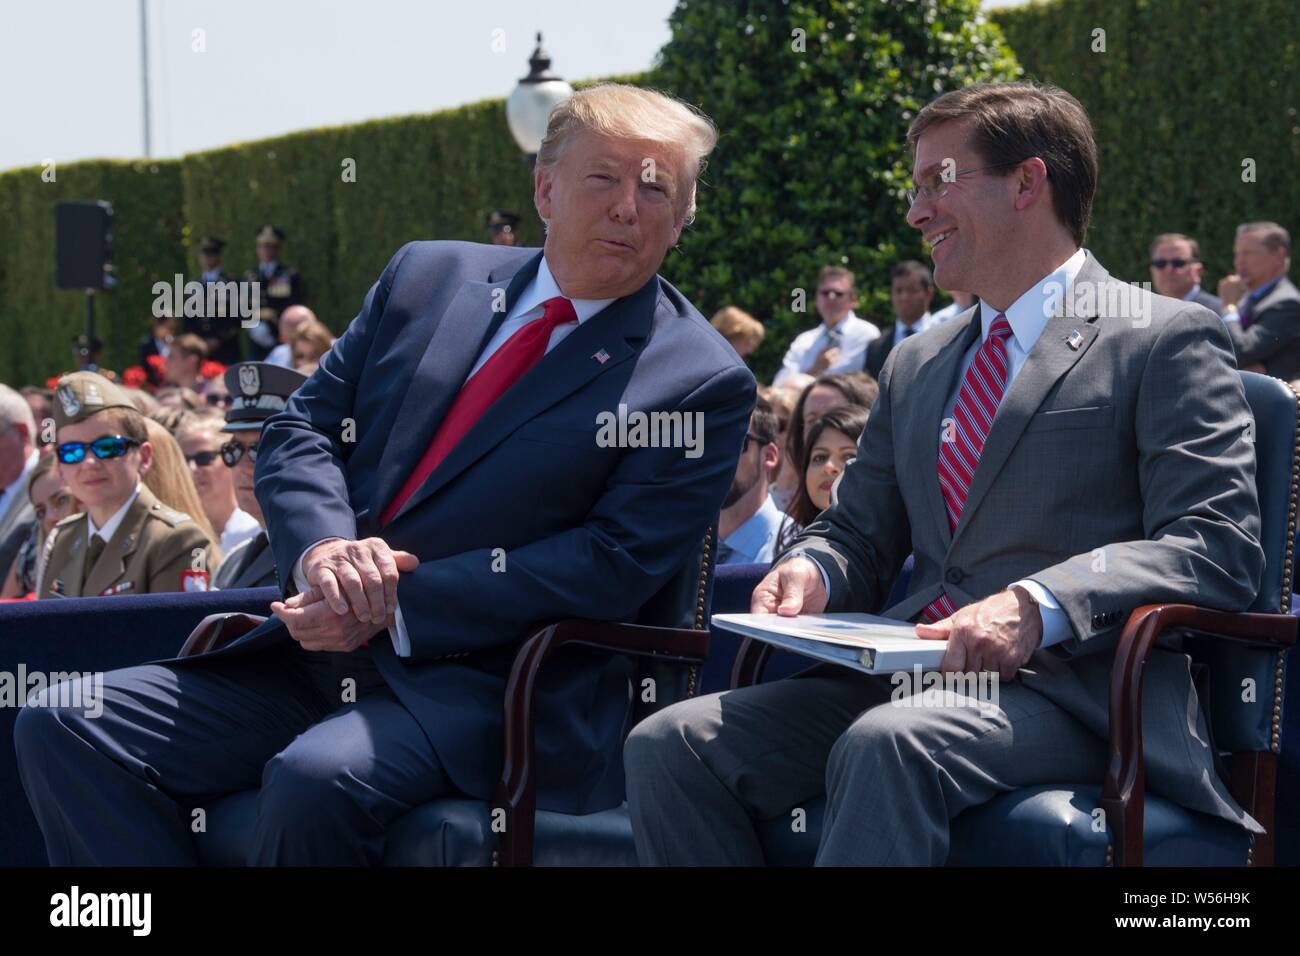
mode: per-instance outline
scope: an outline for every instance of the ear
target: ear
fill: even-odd
[[[151,442],[145,441],[139,447],[138,452],[140,457],[139,476],[143,477],[147,472],[151,466],[153,454],[153,448]]]
[[[539,164],[534,170],[535,192],[534,199],[535,207],[540,217],[544,220],[549,220],[551,216],[551,200],[554,176],[554,168],[543,169]]]
[[[780,463],[781,459],[781,450],[778,443],[774,442],[764,446],[762,453],[762,466],[765,470],[774,474]]]
[[[1039,157],[1031,157],[1020,164],[1009,178],[1016,183],[1015,209],[1020,210],[1026,209],[1043,200],[1048,194],[1047,168]]]

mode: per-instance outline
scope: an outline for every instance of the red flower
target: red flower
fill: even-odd
[[[227,366],[212,360],[208,360],[202,363],[199,371],[201,376],[205,379],[211,379],[223,375]]]
[[[146,371],[140,365],[134,365],[124,370],[122,377],[122,384],[127,387],[141,389],[146,387],[148,382],[148,377]]]

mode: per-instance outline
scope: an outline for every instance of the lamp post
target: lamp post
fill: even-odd
[[[530,73],[521,79],[506,101],[507,120],[512,135],[530,165],[534,163],[546,130],[551,110],[572,95],[573,89],[560,77],[550,72],[551,61],[549,56],[542,48],[542,34],[537,32],[537,45],[529,61]]]

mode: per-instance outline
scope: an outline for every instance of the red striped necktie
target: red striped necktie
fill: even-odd
[[[537,362],[545,353],[552,334],[558,326],[578,322],[571,300],[558,295],[545,301],[543,315],[520,328],[488,358],[463,386],[427,448],[405,482],[381,514],[382,525],[389,523],[407,500],[425,481],[485,411]]]
[[[1006,343],[1013,333],[1004,313],[999,313],[966,372],[954,407],[951,428],[945,430],[938,455],[938,477],[945,503],[950,530],[955,530],[961,516],[980,456],[1006,388],[1009,375],[1009,360]],[[945,591],[923,610],[923,620],[929,623],[951,616],[957,609]]]

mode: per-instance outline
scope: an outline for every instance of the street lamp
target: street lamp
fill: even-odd
[[[529,163],[533,163],[545,135],[550,114],[555,107],[572,95],[573,89],[558,76],[550,72],[551,59],[541,46],[542,34],[537,32],[537,47],[530,56],[530,73],[521,79],[506,101],[507,120],[512,135]]]

